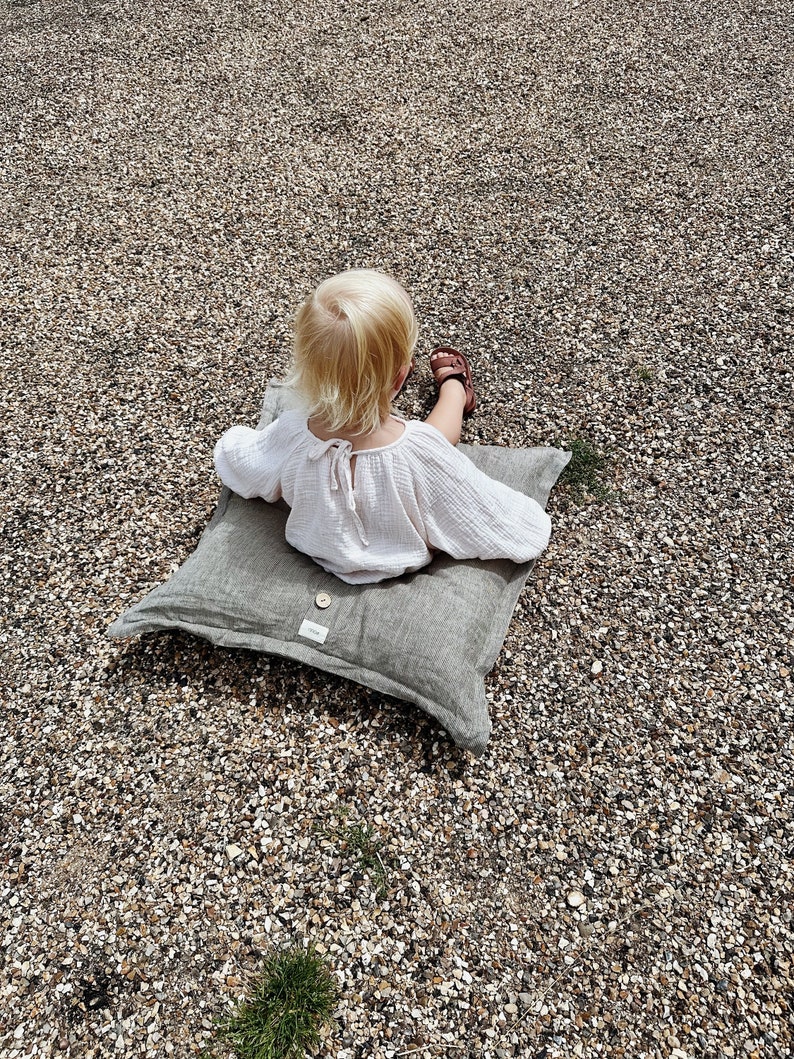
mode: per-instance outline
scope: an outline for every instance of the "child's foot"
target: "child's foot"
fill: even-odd
[[[466,402],[464,408],[464,417],[472,414],[476,406],[476,397],[473,385],[471,369],[468,361],[463,354],[451,347],[443,346],[434,348],[430,355],[430,365],[436,385],[439,391],[442,385],[451,379],[458,379],[463,386],[466,396]]]

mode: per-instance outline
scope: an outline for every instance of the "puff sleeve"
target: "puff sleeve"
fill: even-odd
[[[533,499],[485,475],[462,453],[439,434],[438,444],[430,445],[424,454],[421,490],[424,495],[418,497],[427,542],[430,547],[444,552],[457,559],[488,559],[507,558],[517,563],[532,561],[546,549],[550,538],[551,521],[544,509]]]
[[[272,503],[281,498],[281,470],[282,460],[278,458],[273,436],[277,421],[261,431],[238,425],[230,428],[218,441],[214,450],[214,462],[216,470],[223,484],[245,499],[259,497]]]

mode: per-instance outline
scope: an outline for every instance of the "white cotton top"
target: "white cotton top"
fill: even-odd
[[[537,558],[549,542],[551,522],[538,502],[486,476],[435,428],[421,421],[404,421],[404,432],[397,440],[380,448],[353,450],[349,440],[320,440],[310,431],[304,411],[294,410],[285,412],[262,431],[236,425],[224,434],[214,449],[215,468],[224,484],[244,498],[260,497],[271,503],[283,498],[291,509],[286,526],[287,542],[348,584],[374,582],[412,572],[430,563],[434,549],[458,559],[508,558],[519,564]]]

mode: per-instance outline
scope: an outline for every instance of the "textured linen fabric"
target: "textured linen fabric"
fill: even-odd
[[[298,409],[287,411],[262,431],[236,425],[226,432],[215,447],[215,466],[223,483],[244,498],[258,497],[271,502],[283,498],[291,509],[286,525],[286,541],[347,583],[375,582],[414,571],[431,562],[433,549],[460,559],[508,558],[518,563],[534,559],[547,547],[551,529],[550,518],[535,500],[487,476],[435,428],[419,421],[402,421],[405,430],[397,440],[383,447],[353,451],[350,441],[318,439],[309,429],[304,412]]]
[[[178,630],[202,637],[221,647],[251,649],[294,659],[419,706],[446,729],[457,745],[481,756],[491,731],[484,680],[497,658],[518,597],[533,563],[516,564],[507,559],[458,561],[440,554],[418,572],[380,583],[351,585],[320,569],[310,558],[292,548],[284,538],[288,511],[286,504],[243,499],[224,487],[215,512],[196,549],[166,583],[155,588],[112,623],[110,635],[123,638],[151,632]],[[462,448],[480,470],[544,504],[570,454],[551,448],[515,449],[480,446]],[[262,427],[295,402],[294,394],[287,387],[270,383],[263,406]],[[321,592],[330,598],[328,606],[321,610],[315,601]]]

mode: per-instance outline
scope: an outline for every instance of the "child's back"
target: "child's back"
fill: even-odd
[[[293,384],[306,402],[303,410],[287,412],[262,432],[234,426],[217,442],[215,463],[222,482],[244,497],[258,496],[272,503],[282,497],[291,508],[286,530],[287,541],[330,572],[351,583],[378,581],[422,568],[437,549],[457,558],[509,558],[520,563],[536,557],[548,544],[551,520],[535,501],[485,476],[456,447],[463,416],[475,403],[466,359],[446,348],[434,352],[431,361],[440,396],[427,422],[405,421],[391,414],[391,403],[411,370],[417,329],[409,297],[395,281],[375,272],[351,271],[324,282],[297,315]]]

